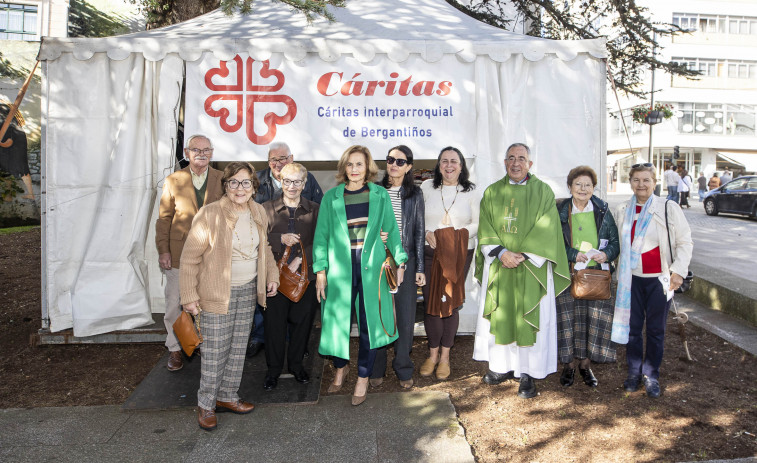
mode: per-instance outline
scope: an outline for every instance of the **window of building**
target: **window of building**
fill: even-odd
[[[745,135],[754,136],[757,117],[757,108],[753,105],[727,105],[711,103],[679,103],[676,113],[679,132],[690,134],[726,135],[741,136]]]
[[[38,7],[31,5],[0,3],[0,39],[13,40],[22,40],[33,41],[37,40],[37,27]]]
[[[690,13],[673,13],[673,24],[680,26],[683,30],[694,31],[706,33],[737,34],[742,35],[757,35],[757,17],[734,16]]]
[[[757,61],[721,59],[707,59],[695,58],[675,57],[671,60],[687,67],[685,68],[701,71],[703,76],[712,77],[724,77],[736,79],[757,79]]]

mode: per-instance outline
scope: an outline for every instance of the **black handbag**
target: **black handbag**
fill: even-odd
[[[694,278],[693,272],[690,269],[687,274],[683,279],[681,286],[675,290],[675,293],[683,293],[689,291],[693,282]],[[672,250],[672,243],[670,237],[670,232],[668,220],[668,214],[667,203],[671,200],[666,200],[665,205],[665,217],[666,227],[669,245],[669,250],[671,257],[671,264],[674,260]]]

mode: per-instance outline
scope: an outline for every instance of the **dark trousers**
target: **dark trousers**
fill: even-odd
[[[657,380],[659,376],[659,368],[663,359],[664,341],[667,315],[670,303],[667,299],[660,280],[656,277],[647,278],[632,276],[631,297],[630,330],[626,353],[629,376],[645,375],[649,378]],[[646,356],[644,356],[644,341],[642,333],[646,324]]]
[[[278,377],[282,371],[286,351],[287,366],[290,373],[300,373],[303,369],[303,359],[310,334],[315,311],[315,282],[311,281],[300,302],[295,303],[279,292],[275,297],[267,297],[267,313],[264,319],[265,345],[265,353],[269,376]],[[287,333],[289,338],[287,347]]]
[[[417,286],[415,282],[416,259],[412,255],[406,263],[406,269],[403,282],[394,296],[396,315],[398,339],[393,343],[395,355],[392,365],[393,369],[400,380],[408,380],[412,378],[414,366],[410,356],[413,343],[414,329],[417,300]],[[387,359],[387,346],[377,349],[372,378],[379,378],[385,376]],[[386,326],[387,330],[392,331],[392,327]]]
[[[258,305],[255,312],[253,320],[253,328],[250,335],[251,342],[265,343],[264,326],[264,314],[265,310],[262,306]]]
[[[360,271],[360,264],[358,261],[357,265],[353,263],[352,305],[355,306],[355,299],[357,299],[358,305],[357,316],[358,314],[359,336],[358,362],[358,376],[364,378],[371,377],[376,357],[377,349],[371,349],[366,317],[362,279]],[[350,360],[334,357],[333,364],[335,368],[342,368],[348,364]]]

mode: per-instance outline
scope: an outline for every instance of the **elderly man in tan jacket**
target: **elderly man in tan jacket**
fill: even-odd
[[[195,215],[202,206],[218,200],[224,195],[221,183],[222,172],[208,166],[213,154],[212,142],[204,135],[193,135],[187,141],[184,153],[189,162],[189,166],[172,174],[165,179],[160,204],[159,217],[156,222],[156,243],[159,256],[159,263],[166,276],[165,299],[166,306],[164,321],[167,331],[166,345],[170,353],[167,365],[168,371],[177,371],[183,367],[181,347],[171,328],[181,312],[179,286],[179,269],[182,250]]]

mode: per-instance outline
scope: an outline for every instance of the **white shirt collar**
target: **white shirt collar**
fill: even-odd
[[[582,213],[589,212],[593,212],[594,208],[593,209],[593,204],[591,200],[589,200],[586,206],[582,211],[578,209],[575,202],[571,198],[572,204],[572,214]]]

